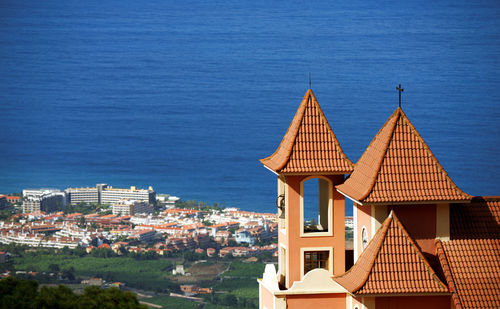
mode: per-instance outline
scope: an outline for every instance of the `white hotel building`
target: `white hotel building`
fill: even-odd
[[[121,200],[125,199],[143,202],[150,204],[155,202],[155,193],[152,187],[145,189],[138,189],[134,186],[132,186],[128,189],[124,188],[114,188],[105,184],[97,184],[96,187],[78,188],[67,188],[65,191],[68,196],[68,200],[71,205],[75,205],[81,202],[87,203],[108,204],[118,203]]]
[[[23,213],[30,213],[43,211],[50,212],[61,210],[66,206],[66,194],[57,189],[23,189],[23,200],[22,209]]]

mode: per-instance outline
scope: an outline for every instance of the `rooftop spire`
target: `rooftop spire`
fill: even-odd
[[[317,173],[340,174],[349,174],[353,168],[353,164],[346,156],[343,151],[319,105],[311,89],[309,89],[306,93],[283,139],[275,152],[270,156],[261,160],[264,165],[277,173],[285,173],[304,174]]]
[[[398,85],[400,86],[396,87],[396,91],[397,89],[399,93],[399,108],[401,108],[401,92],[405,91],[403,90],[405,89],[401,87],[401,84]]]
[[[362,203],[425,203],[451,201],[455,202],[470,200],[471,196],[462,191],[455,185],[422,138],[401,109],[397,108],[377,134],[356,164],[352,175],[342,184],[335,187],[350,198]]]

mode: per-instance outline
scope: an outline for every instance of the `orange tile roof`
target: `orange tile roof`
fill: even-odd
[[[447,281],[455,293],[452,296],[455,308],[500,308],[500,197],[475,197],[471,203],[454,204],[450,206],[450,232],[451,240],[443,242],[436,240],[437,253]]]
[[[340,192],[362,203],[397,203],[451,201],[466,201],[472,197],[460,190],[453,182],[404,113],[401,108],[397,108],[374,138],[357,163],[351,176],[342,184],[336,187]]]
[[[471,239],[479,239],[483,238],[490,239],[500,239],[500,197],[474,197],[471,203],[452,204],[450,208],[450,233],[451,239],[462,239],[466,238]]]
[[[351,269],[344,274],[333,279],[352,293],[357,295],[402,294],[449,293],[449,289],[438,277],[394,213],[392,211]]]
[[[102,216],[99,218],[114,218],[119,216],[113,214],[109,214],[107,215]]]
[[[305,95],[282,141],[277,149],[271,156],[259,161],[273,171],[280,173],[324,173],[347,174],[351,172],[354,166],[344,153],[317,101],[311,89],[309,89]]]
[[[81,214],[83,213],[78,213],[78,212],[76,213],[68,214],[67,213],[66,218],[71,218],[79,216],[83,215]]]
[[[450,286],[455,289],[456,294],[452,297],[456,308],[500,308],[500,239],[458,239],[443,242],[437,245],[439,258],[444,270],[446,278]]]

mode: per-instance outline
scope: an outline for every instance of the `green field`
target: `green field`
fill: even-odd
[[[54,264],[58,265],[61,270],[73,267],[75,271],[75,276],[84,278],[93,277],[100,277],[108,281],[115,281],[126,282],[127,286],[149,290],[159,291],[170,288],[174,286],[169,279],[170,271],[172,264],[170,261],[164,259],[154,260],[137,260],[127,257],[120,257],[100,258],[88,256],[80,257],[61,255],[41,255],[35,256],[25,255],[24,257],[14,257],[14,266],[16,270],[34,270],[40,272],[49,272],[49,265]]]
[[[156,296],[158,297],[146,298],[140,300],[146,302],[163,306],[163,308],[182,309],[194,309],[199,308],[200,304],[200,303],[180,298],[173,297],[167,296]]]
[[[225,277],[232,277],[253,278],[258,278],[262,277],[265,268],[265,264],[261,263],[248,263],[236,261],[232,262],[229,270],[222,275]]]
[[[225,291],[229,294],[233,295],[237,298],[238,304],[236,307],[243,308],[243,307],[256,308],[258,304],[259,293],[258,288],[257,278],[262,277],[265,266],[263,263],[248,263],[237,261],[233,261],[228,271],[224,273],[222,282],[213,287],[215,291]],[[206,306],[204,308],[218,308],[216,307]],[[226,296],[221,296],[222,298]]]
[[[131,257],[100,257],[86,256],[80,257],[73,255],[55,255],[40,253],[35,256],[31,254],[27,254],[14,258],[14,270],[31,270],[39,272],[50,272],[49,265],[56,264],[61,272],[73,267],[75,276],[81,278],[100,277],[109,282],[119,281],[125,282],[127,286],[144,290],[163,292],[177,291],[180,284],[198,284],[199,286],[212,287],[216,293],[212,296],[208,295],[203,296],[205,304],[168,296],[159,296],[141,299],[147,302],[163,306],[163,308],[179,308],[186,309],[203,307],[207,309],[214,308],[256,308],[259,296],[257,278],[262,277],[265,266],[263,263],[247,263],[235,260],[231,262],[229,269],[222,274],[222,281],[216,280],[217,275],[228,267],[228,261],[211,261],[203,263],[196,263],[187,268],[191,276],[171,276],[172,261],[167,259],[147,260],[137,260]]]
[[[259,295],[258,287],[258,283],[256,279],[251,278],[245,279],[228,279],[226,278],[218,285],[214,288],[217,290],[227,291],[232,294],[239,298],[258,299]]]

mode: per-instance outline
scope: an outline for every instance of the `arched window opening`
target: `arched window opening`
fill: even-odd
[[[368,244],[368,236],[366,227],[363,226],[362,229],[361,233],[362,249],[364,250]]]
[[[278,209],[279,225],[282,230],[286,228],[286,194],[286,185],[285,178],[281,176],[279,177],[278,178],[278,195],[276,203],[277,203]]]
[[[303,182],[303,190],[302,194],[303,198],[303,233],[322,232],[328,232],[330,228],[329,223],[330,188],[330,183],[326,180],[321,178],[313,178]]]

